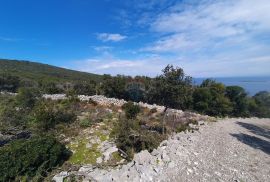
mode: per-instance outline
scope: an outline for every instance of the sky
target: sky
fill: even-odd
[[[76,70],[100,74],[109,74],[140,75],[157,76],[168,63],[183,68],[186,74],[195,77],[223,77],[246,76],[270,76],[270,0],[264,0],[126,0],[8,0],[0,0],[0,58],[26,60],[44,63]]]

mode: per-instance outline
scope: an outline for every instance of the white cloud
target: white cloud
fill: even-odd
[[[88,59],[80,61],[73,62],[70,68],[82,71],[99,74],[110,74],[114,75],[121,74],[133,76],[140,75],[155,76],[161,74],[161,70],[168,64],[172,64],[179,67],[183,68],[186,74],[195,77],[211,77],[250,76],[250,73],[253,73],[252,76],[262,76],[269,75],[270,60],[270,56],[264,55],[260,56],[242,55],[231,55],[229,56],[222,54],[210,58],[206,56],[203,56],[195,60],[190,59],[186,57],[176,57],[172,58],[157,56],[151,57],[147,57],[143,59],[123,59],[113,58],[115,59],[100,58]]]
[[[98,33],[97,36],[98,39],[104,42],[112,41],[113,42],[117,42],[123,40],[127,38],[128,37],[120,34],[103,33]]]
[[[4,37],[0,37],[0,40],[10,42],[15,42],[23,40],[21,39],[16,38]]]
[[[189,49],[193,47],[197,44],[195,41],[190,41],[184,36],[180,34],[175,34],[173,35],[164,37],[154,43],[153,44],[142,49],[144,51],[163,52],[176,52],[181,50],[185,50]]]
[[[148,57],[144,59],[128,59],[110,58],[110,59],[102,57],[96,57],[98,58],[84,59],[86,60],[76,61],[72,62],[69,67],[73,69],[74,69],[87,72],[99,74],[108,74],[115,75],[119,74],[135,76],[135,75],[139,75],[156,76],[164,67],[167,63],[162,60],[161,58],[155,57]]]
[[[100,52],[109,51],[113,49],[113,47],[109,46],[92,46],[92,48],[96,51]]]
[[[154,42],[148,47],[153,47],[153,49],[145,49],[151,51],[158,51],[162,52],[167,51],[171,52],[173,51],[178,52],[186,46],[188,47],[196,45],[197,49],[208,48],[219,42],[226,42],[226,39],[243,39],[243,37],[249,42],[253,41],[252,45],[260,42],[254,42],[254,38],[259,35],[266,33],[270,34],[270,0],[260,0],[256,1],[252,0],[229,0],[225,1],[215,0],[208,0],[203,2],[190,4],[181,3],[171,8],[167,12],[159,14],[153,23],[150,23],[151,30],[155,32],[161,33],[161,39]]]
[[[133,58],[120,59],[119,57],[115,57],[112,52],[108,55],[101,54],[100,56],[86,60],[79,61],[70,67],[83,71],[101,74],[115,74],[156,76],[168,64],[172,64],[183,68],[186,74],[196,77],[248,76],[261,76],[270,74],[270,49],[269,45],[270,25],[270,0],[228,0],[224,1],[220,0],[213,0],[191,1],[187,0],[182,3],[151,14],[152,16],[145,16],[141,13],[142,17],[141,22],[149,24],[150,30],[149,38],[155,40],[147,43],[150,39],[142,40],[146,42],[146,46],[135,50],[136,54],[130,54]],[[99,39],[106,41],[118,41],[112,34],[103,33],[98,35]],[[106,47],[95,48],[98,51],[109,51]],[[155,56],[146,56],[150,54],[155,54]],[[117,34],[113,34],[121,37],[123,35]],[[136,20],[137,23],[141,20]]]
[[[208,3],[203,3],[196,5],[189,6],[183,9],[180,5],[173,8],[173,10],[168,13],[161,14],[152,25],[153,30],[157,31],[166,32],[181,32],[187,30],[193,32],[193,31],[200,32],[207,35],[212,36],[226,36],[235,35],[239,33],[242,33],[248,29],[252,29],[258,31],[258,28],[265,28],[269,30],[270,28],[269,17],[270,19],[270,1],[266,0],[260,0],[256,1],[252,0],[239,0],[215,1],[205,1]]]

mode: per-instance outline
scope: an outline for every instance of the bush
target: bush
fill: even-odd
[[[133,102],[127,102],[129,103],[125,103],[122,107],[123,108],[125,112],[126,118],[131,119],[137,118],[136,117],[139,112],[140,112],[140,108],[137,104],[136,106]]]
[[[33,108],[39,97],[41,96],[39,90],[32,88],[20,88],[18,91],[18,93],[15,98],[16,101],[18,106],[24,108]]]
[[[125,119],[120,119],[118,125],[114,128],[112,133],[115,135],[116,139],[116,144],[118,148],[125,152],[128,156],[126,156],[129,161],[133,158],[134,153],[139,152],[142,150],[149,150],[150,152],[155,148],[157,148],[160,142],[165,139],[164,135],[160,135],[159,133],[150,131],[146,129],[141,128],[138,121],[137,120]]]
[[[10,75],[8,74],[1,74],[0,77],[0,91],[4,90],[10,92],[16,92],[20,85],[20,81],[21,82],[19,77]]]
[[[19,108],[13,96],[6,95],[2,95],[1,97],[0,95],[0,128],[17,127],[25,127],[27,123],[28,117],[30,110],[27,108]]]
[[[80,121],[80,127],[87,128],[85,127],[90,127],[92,123],[89,119],[84,119]]]
[[[57,140],[51,137],[47,137],[43,136],[45,137],[40,137],[32,138],[26,141],[20,140],[11,143],[1,148],[0,149],[0,181],[14,181],[16,177],[17,179],[23,177],[33,178],[35,176],[40,176],[38,177],[44,176],[54,167],[63,163],[70,156],[70,152],[66,149],[64,145],[60,144]]]
[[[47,131],[50,129],[54,128],[56,124],[63,123],[70,123],[76,120],[76,115],[71,111],[66,108],[60,108],[52,102],[49,102],[43,101],[35,107],[32,113],[32,119],[35,124],[37,124],[38,129],[45,131]]]

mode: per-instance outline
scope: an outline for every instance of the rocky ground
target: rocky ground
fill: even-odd
[[[246,181],[263,181],[261,182],[269,181],[270,177],[270,119],[261,119],[251,118],[249,119],[222,119],[217,122],[203,123],[199,124],[203,124],[198,131],[184,133],[182,132],[174,135],[167,140],[161,143],[159,147],[151,153],[143,151],[135,155],[134,160],[126,165],[117,168],[107,169],[94,168],[91,166],[84,166],[78,171],[72,173],[83,177],[85,181],[177,181]],[[63,173],[63,175],[70,175],[71,173]]]

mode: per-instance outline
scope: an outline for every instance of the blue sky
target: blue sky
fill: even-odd
[[[14,59],[35,61],[87,72],[102,74],[107,73],[111,74],[140,75],[156,76],[169,63],[183,68],[187,74],[196,77],[260,76],[270,75],[270,0],[264,0],[177,0],[65,0],[48,0],[44,1],[38,0],[0,0],[0,58]]]

